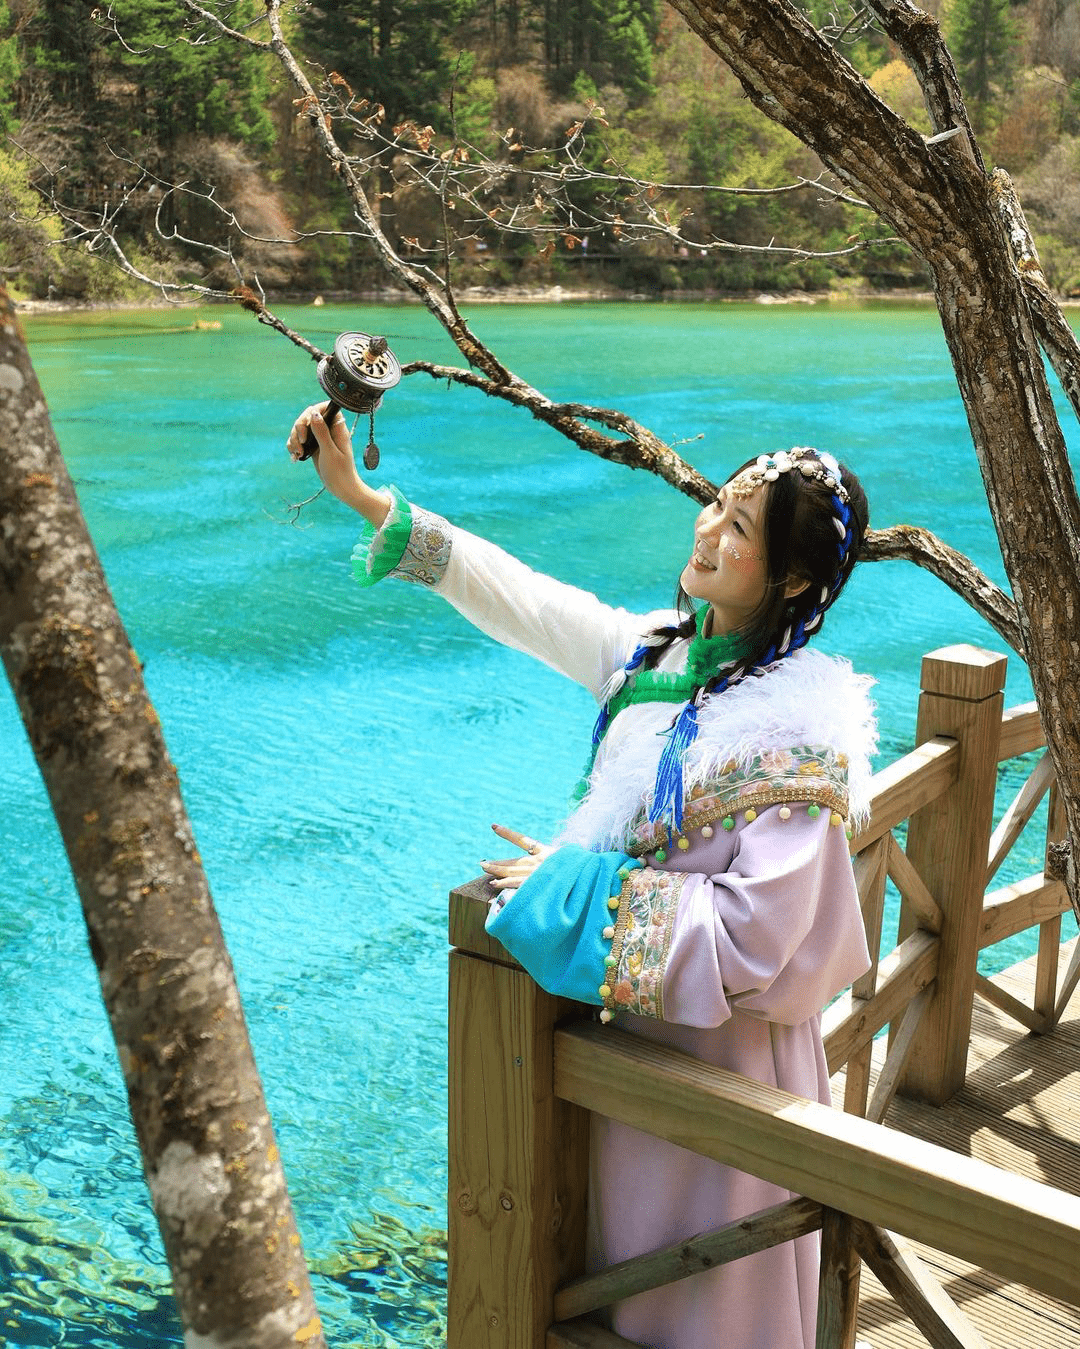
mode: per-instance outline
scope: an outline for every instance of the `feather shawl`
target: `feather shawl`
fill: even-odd
[[[876,724],[870,690],[875,681],[855,672],[848,661],[806,648],[784,659],[760,677],[748,677],[729,690],[709,698],[699,713],[699,734],[684,758],[684,789],[688,797],[695,786],[713,786],[727,777],[749,773],[769,752],[811,747],[832,750],[846,766],[849,819],[858,828],[868,819],[871,757],[876,747]],[[632,826],[651,802],[664,735],[677,709],[670,704],[644,703],[625,708],[614,720],[597,757],[586,794],[564,824],[554,844],[575,844],[596,850],[622,849],[632,833]]]

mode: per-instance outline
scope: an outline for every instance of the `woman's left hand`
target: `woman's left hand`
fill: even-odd
[[[499,860],[487,860],[481,863],[483,871],[489,876],[493,888],[500,891],[518,888],[554,850],[531,838],[499,824],[493,824],[492,829],[499,836],[522,850],[523,856]]]

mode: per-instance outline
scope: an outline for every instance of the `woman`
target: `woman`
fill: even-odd
[[[492,545],[361,481],[342,420],[329,431],[317,407],[298,418],[287,443],[295,459],[310,426],[320,446],[315,465],[326,487],[368,522],[352,560],[361,585],[392,574],[434,588],[481,630],[584,683],[601,705],[578,804],[551,848],[495,825],[523,855],[484,864],[494,889],[488,927],[546,989],[600,1007],[600,1019],[763,1082],[827,1103],[831,1097],[819,1025],[823,1006],[870,966],[846,838],[865,810],[874,731],[868,684],[845,663],[805,648],[852,571],[867,525],[867,502],[855,476],[827,456],[805,448],[760,457],[739,469],[700,515],[680,581],[681,601],[693,611],[635,616],[533,571]],[[785,1191],[607,1119],[593,1117],[589,1257],[600,1268],[741,1218],[791,1197]],[[623,1302],[614,1308],[613,1329],[650,1349],[813,1349],[820,1246],[811,1235]]]

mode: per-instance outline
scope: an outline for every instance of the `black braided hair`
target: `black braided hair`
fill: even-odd
[[[750,647],[744,658],[709,681],[704,693],[724,690],[749,674],[761,674],[782,659],[803,647],[822,625],[826,613],[839,596],[858,559],[869,524],[869,510],[865,493],[856,475],[843,464],[838,465],[847,503],[819,477],[806,477],[795,468],[762,485],[766,497],[762,514],[767,576],[765,596],[745,627]],[[792,597],[785,594],[789,579],[806,581],[805,589]]]

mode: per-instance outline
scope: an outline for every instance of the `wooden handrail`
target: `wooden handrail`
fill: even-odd
[[[1019,881],[995,890],[985,897],[979,935],[979,950],[986,949],[1034,926],[1038,926],[1070,910],[1071,906],[1065,886],[1059,881],[1046,879],[1042,872],[1036,872]]]
[[[921,930],[913,933],[880,963],[877,988],[872,998],[862,999],[850,992],[842,995],[825,1011],[822,1023],[823,1038],[830,1074],[835,1073],[862,1046],[868,1043],[884,1027],[899,1017],[912,998],[936,978],[941,943],[934,934]]]
[[[1027,702],[1005,710],[1002,719],[1001,734],[996,757],[999,763],[1045,747],[1046,742],[1036,702]]]
[[[956,781],[959,771],[959,754],[957,742],[947,738],[934,738],[874,774],[870,822],[852,840],[852,852],[859,852],[912,815],[941,796]]]
[[[558,1098],[610,1117],[833,1208],[943,1250],[1054,1297],[1080,1304],[1080,1198],[927,1142],[707,1065],[682,1053],[595,1023],[578,1022],[555,1032],[554,1086]]]

